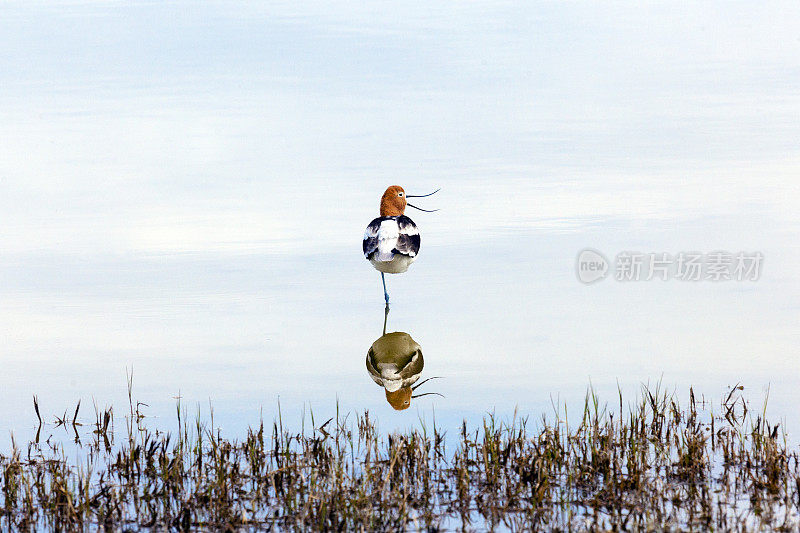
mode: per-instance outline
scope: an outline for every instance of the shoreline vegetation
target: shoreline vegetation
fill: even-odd
[[[446,434],[434,424],[403,433],[380,434],[369,412],[342,414],[325,421],[313,420],[297,434],[284,430],[282,418],[250,428],[242,440],[230,440],[211,424],[188,418],[179,401],[175,434],[149,429],[128,384],[130,404],[123,430],[115,433],[114,411],[97,409],[89,443],[80,444],[80,459],[68,459],[63,444],[36,440],[0,456],[0,530],[176,529],[181,530],[331,530],[343,531],[454,530],[760,530],[793,531],[800,527],[800,470],[797,447],[788,446],[783,429],[764,420],[765,407],[754,412],[743,397],[741,385],[732,388],[726,398],[714,403],[697,400],[691,388],[682,405],[676,394],[645,386],[631,404],[620,395],[607,405],[588,389],[583,412],[574,417],[556,406],[550,417],[499,419],[488,414],[476,428],[464,423],[457,434]],[[72,417],[65,415],[56,422],[77,429],[79,405]]]

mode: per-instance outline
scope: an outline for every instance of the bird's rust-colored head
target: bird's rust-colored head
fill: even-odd
[[[380,216],[398,216],[403,215],[407,204],[403,187],[394,185],[387,188],[381,199],[380,206]]]
[[[412,397],[412,388],[409,386],[400,388],[397,391],[391,392],[385,389],[385,393],[387,401],[395,410],[404,410],[410,407],[410,401]]]

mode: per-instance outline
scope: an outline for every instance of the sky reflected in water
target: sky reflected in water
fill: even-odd
[[[0,7],[0,137],[0,361],[0,421],[6,430],[24,434],[35,421],[31,398],[36,393],[45,416],[94,403],[126,407],[126,369],[133,370],[135,395],[169,428],[177,395],[189,405],[214,405],[216,421],[231,432],[274,415],[279,397],[285,419],[304,410],[369,409],[388,430],[434,416],[447,425],[488,412],[539,414],[556,402],[580,407],[590,380],[608,401],[659,381],[685,398],[690,385],[715,400],[740,381],[756,402],[770,386],[769,415],[787,420],[791,436],[800,434],[798,402],[800,172],[800,40],[795,31],[800,9],[794,2],[769,9],[715,4],[627,9],[581,3],[518,6],[507,2],[355,8],[342,4],[238,6],[222,3],[143,4],[78,2],[50,5],[19,2]],[[409,212],[423,234],[420,257],[406,274],[386,277],[393,303],[387,331],[406,331],[425,349],[425,376],[438,376],[434,396],[419,397],[407,411],[395,412],[364,369],[366,351],[381,334],[384,315],[380,276],[360,254],[364,226],[377,215],[379,195],[393,183],[420,194],[442,187],[423,207],[442,209],[435,213]],[[758,282],[605,281],[586,286],[576,279],[575,258],[587,246],[613,257],[619,252],[760,251],[765,258]]]

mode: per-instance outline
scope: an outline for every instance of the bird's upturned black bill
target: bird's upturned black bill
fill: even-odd
[[[415,206],[409,203],[407,203],[408,206],[416,209],[421,211],[428,212],[434,212],[439,210],[440,209],[429,210],[423,209]]]
[[[427,197],[432,195],[441,190],[442,189],[437,189],[431,193],[424,195],[406,195],[407,199],[409,197]]]
[[[406,198],[409,198],[414,197],[412,198],[421,197],[427,197],[432,195],[442,189],[437,189],[431,193],[424,195],[406,195]],[[408,206],[424,212],[433,212],[438,211],[438,209],[430,210],[423,209],[413,205],[409,203],[407,203]]]

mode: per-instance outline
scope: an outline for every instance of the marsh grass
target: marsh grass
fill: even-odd
[[[56,420],[73,427],[82,460],[68,460],[62,443],[33,441],[21,450],[15,442],[9,455],[0,455],[0,527],[5,530],[177,529],[182,530],[453,530],[500,529],[523,530],[796,530],[800,525],[800,470],[797,450],[791,450],[781,429],[750,410],[738,386],[717,404],[697,400],[691,388],[685,405],[659,387],[643,389],[634,403],[625,407],[621,392],[611,408],[589,390],[580,416],[572,419],[556,404],[551,418],[501,420],[488,414],[477,428],[464,423],[458,433],[446,436],[435,424],[404,433],[381,434],[369,414],[340,414],[323,421],[313,419],[298,432],[285,431],[280,411],[275,421],[250,428],[242,440],[225,439],[214,425],[213,408],[207,425],[196,415],[189,419],[179,401],[176,410],[177,425],[174,434],[148,429],[141,404],[134,401],[129,385],[129,406],[123,430],[117,431],[113,409],[96,408],[89,441],[82,444],[77,428],[79,407]]]

